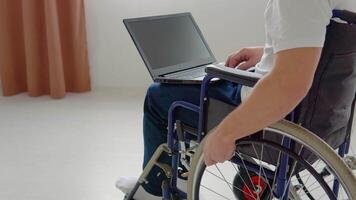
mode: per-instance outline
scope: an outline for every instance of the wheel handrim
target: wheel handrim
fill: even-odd
[[[270,128],[269,127],[270,132],[272,130],[274,132],[280,133],[281,131],[280,129]],[[195,199],[199,199],[196,197],[199,196],[197,192],[195,190]],[[300,139],[298,138],[294,138],[292,135],[291,138],[297,141]],[[337,172],[336,174],[333,170],[333,172],[336,176],[336,177],[340,177],[338,176],[337,176]],[[202,181],[195,178],[194,181],[197,182],[197,180],[200,181]],[[200,164],[202,164],[202,162],[204,161],[200,160]],[[341,183],[344,187],[344,184],[341,180]],[[350,192],[347,190],[346,190],[346,193]],[[281,133],[284,135],[288,135],[284,133],[285,134]],[[203,174],[200,174],[200,178],[202,175]],[[349,196],[350,198],[350,194],[347,194]],[[323,161],[326,163],[328,162]],[[316,154],[318,153],[317,151]],[[192,184],[195,185],[197,184]],[[331,199],[333,198],[328,198]],[[201,165],[200,167],[202,167]]]

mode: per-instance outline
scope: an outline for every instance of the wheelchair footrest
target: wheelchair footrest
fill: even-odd
[[[162,163],[157,162],[156,165],[157,166],[164,172],[166,177],[171,178],[172,174],[172,167],[171,169],[170,165]]]

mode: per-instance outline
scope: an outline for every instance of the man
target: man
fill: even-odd
[[[227,82],[221,82],[212,86],[208,93],[216,98],[237,105],[236,109],[222,121],[215,131],[208,136],[204,150],[205,163],[209,166],[214,164],[223,162],[230,159],[235,149],[235,141],[252,134],[283,118],[295,108],[307,94],[311,86],[320,57],[325,38],[326,28],[330,21],[333,9],[344,9],[355,11],[356,6],[354,0],[269,0],[265,13],[266,33],[266,47],[245,48],[230,56],[226,62],[226,67],[238,68],[244,70],[254,67],[256,72],[265,75],[251,91],[240,85]],[[144,109],[144,142],[145,146],[144,165],[145,166],[158,146],[166,142],[168,109],[173,102],[179,100],[198,104],[200,87],[188,85],[168,85],[154,84],[148,89]],[[139,189],[135,197],[138,200],[160,199],[161,191],[161,183],[164,177],[156,167],[148,178],[148,184],[144,185],[144,189]],[[193,126],[197,124],[198,116],[191,112],[181,110],[177,116],[184,122]],[[137,179],[120,179],[116,185],[124,192],[129,192]],[[162,158],[162,161],[167,161],[167,158]]]

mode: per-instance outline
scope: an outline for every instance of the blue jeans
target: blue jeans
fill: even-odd
[[[148,89],[144,105],[143,134],[144,132],[144,159],[143,166],[144,168],[157,148],[162,144],[167,142],[167,129],[168,111],[172,103],[176,101],[184,101],[199,105],[200,95],[200,85],[185,85],[159,84],[155,83]],[[240,104],[241,100],[240,93],[241,89],[241,85],[235,84],[230,82],[223,81],[211,84],[208,91],[210,97],[235,105]],[[146,191],[157,196],[162,196],[161,186],[162,182],[165,178],[164,173],[156,166],[150,173],[147,179],[148,183],[143,185]],[[198,120],[198,114],[191,111],[181,109],[177,111],[175,117],[184,123],[197,128]],[[171,159],[166,155],[164,155],[160,158],[160,162],[171,164]]]

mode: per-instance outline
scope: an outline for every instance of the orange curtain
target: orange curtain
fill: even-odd
[[[66,92],[84,92],[90,90],[90,85],[89,66],[87,52],[85,20],[84,5],[83,0],[0,0],[0,76],[3,95],[8,96],[27,91],[30,96],[38,96],[48,94],[54,98],[60,98],[64,97]]]

